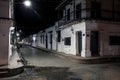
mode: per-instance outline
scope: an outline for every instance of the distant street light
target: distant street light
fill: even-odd
[[[30,0],[26,0],[25,2],[24,0],[24,5],[28,7],[32,6],[31,5],[31,4]]]
[[[19,33],[15,34],[17,35],[17,37],[21,35]]]
[[[14,34],[14,31],[12,31],[11,34]]]

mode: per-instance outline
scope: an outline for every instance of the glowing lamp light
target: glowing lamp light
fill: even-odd
[[[33,35],[33,41],[37,40],[36,39],[35,35],[34,37]]]
[[[15,35],[20,36],[20,34],[18,33]]]
[[[11,34],[14,34],[14,31],[12,31]]]
[[[32,6],[31,5],[31,2],[29,0],[25,0],[27,1],[24,1],[24,5],[28,7]]]

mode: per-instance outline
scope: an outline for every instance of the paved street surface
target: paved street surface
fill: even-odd
[[[26,46],[20,49],[20,52],[28,62],[28,66],[27,67],[23,73],[17,76],[10,78],[0,79],[1,80],[120,80],[120,63],[115,63],[99,64],[81,64],[77,61],[70,60],[63,58],[57,56],[49,52],[42,51],[42,50]]]

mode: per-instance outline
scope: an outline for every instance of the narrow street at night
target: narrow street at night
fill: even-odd
[[[25,47],[24,49],[24,47],[20,49],[20,52],[28,63],[28,65],[36,66],[45,67],[69,67],[69,66],[71,62],[67,61],[56,56],[50,52],[47,52],[42,50],[27,46],[27,48]]]
[[[53,53],[41,50],[41,49],[34,48],[29,46],[23,46],[23,48],[21,48],[19,52],[21,53],[27,62],[27,64],[23,73],[15,77],[9,78],[9,79],[10,80],[42,80],[120,80],[120,63],[113,63],[95,64],[82,64],[76,61],[70,60],[63,58],[61,58],[57,56]],[[4,80],[8,80],[8,79],[3,79]]]
[[[120,0],[0,0],[0,80],[120,80]]]

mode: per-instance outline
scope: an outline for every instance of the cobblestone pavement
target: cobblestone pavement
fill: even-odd
[[[35,48],[29,47],[23,47],[25,48],[21,48],[20,51],[24,57],[28,62],[28,64],[23,73],[17,76],[10,78],[4,79],[0,79],[1,80],[120,80],[120,63],[113,63],[97,64],[80,64],[80,63],[76,61],[70,60],[63,58],[61,58],[49,52],[46,52]]]

